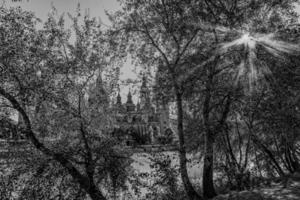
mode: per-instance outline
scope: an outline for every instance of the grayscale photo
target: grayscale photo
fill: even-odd
[[[300,0],[0,0],[0,200],[300,200]]]

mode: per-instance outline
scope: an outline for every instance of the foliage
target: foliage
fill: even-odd
[[[117,75],[113,74],[114,68],[107,68],[107,54],[108,49],[105,42],[105,37],[95,19],[91,18],[87,15],[80,19],[80,9],[75,17],[69,16],[73,22],[74,43],[70,41],[72,31],[64,28],[64,16],[56,17],[57,11],[53,8],[43,28],[39,30],[36,27],[38,21],[31,12],[24,11],[20,8],[14,8],[8,9],[1,7],[1,42],[2,49],[0,50],[1,66],[4,70],[0,73],[1,83],[0,94],[9,101],[11,107],[18,111],[21,120],[19,124],[21,128],[19,132],[23,132],[36,150],[42,153],[43,157],[39,156],[35,158],[37,162],[30,165],[23,163],[15,171],[18,175],[17,182],[23,179],[26,186],[16,193],[29,199],[36,198],[50,199],[57,195],[61,195],[60,199],[80,199],[87,194],[93,199],[106,199],[99,188],[106,187],[108,191],[124,187],[127,174],[126,169],[131,164],[127,154],[117,144],[113,138],[109,138],[104,132],[110,127],[110,116],[107,109],[108,99]],[[105,71],[111,74],[102,81],[102,75]],[[48,161],[40,164],[41,160]]]
[[[210,198],[216,195],[214,186],[225,187],[224,191],[248,189],[262,180],[297,172],[300,168],[299,107],[299,45],[299,33],[285,28],[298,20],[293,8],[295,0],[274,1],[240,0],[219,1],[173,0],[149,1],[130,0],[120,2],[123,9],[110,16],[114,26],[105,33],[95,19],[85,15],[82,19],[79,6],[75,16],[68,15],[73,23],[72,29],[65,29],[64,15],[58,16],[54,7],[42,29],[37,28],[40,22],[33,14],[18,8],[0,8],[0,77],[1,113],[3,107],[15,110],[19,115],[18,124],[13,123],[9,117],[0,115],[1,135],[7,135],[12,132],[19,137],[25,135],[30,142],[29,146],[12,145],[10,153],[16,155],[14,170],[1,177],[0,198],[6,199],[18,194],[24,199],[83,199],[88,195],[93,199],[103,200],[129,189],[128,182],[137,195],[143,184],[139,178],[154,178],[155,182],[148,188],[152,199],[202,199],[192,184],[188,176],[186,151],[195,151],[203,155],[203,196]],[[129,174],[131,159],[118,140],[122,133],[108,136],[107,131],[113,128],[109,106],[109,100],[116,88],[120,72],[115,65],[130,54],[135,63],[156,74],[154,91],[157,101],[166,103],[175,100],[177,112],[177,130],[179,141],[179,169],[172,166],[172,158],[162,154],[155,155],[151,161],[154,172],[149,174]],[[132,132],[132,137],[140,144],[145,144],[148,139]],[[170,134],[158,138],[161,144],[170,143]],[[18,151],[23,147],[27,152]],[[180,174],[182,183],[177,180]]]
[[[154,153],[149,158],[151,162],[150,166],[151,168],[151,172],[142,175],[146,177],[151,180],[151,184],[147,184],[148,191],[143,199],[148,199],[171,200],[181,200],[186,199],[186,195],[178,179],[179,171],[178,167],[171,162],[175,160],[176,155],[169,153]]]

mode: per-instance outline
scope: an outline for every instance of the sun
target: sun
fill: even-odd
[[[279,60],[283,60],[287,59],[288,55],[300,55],[300,44],[298,43],[293,44],[289,42],[286,42],[280,39],[278,39],[280,35],[279,31],[271,33],[261,33],[251,32],[243,30],[234,30],[223,28],[219,31],[221,36],[233,34],[239,36],[234,39],[228,42],[220,43],[216,49],[214,54],[200,64],[196,66],[191,69],[186,73],[181,75],[178,79],[178,81],[184,81],[189,77],[194,75],[197,70],[202,68],[210,64],[224,55],[230,55],[232,49],[238,50],[241,55],[243,55],[238,62],[238,64],[233,65],[232,61],[227,61],[225,60],[221,67],[225,69],[224,71],[230,71],[233,76],[234,82],[235,87],[240,83],[248,88],[251,92],[255,90],[256,86],[259,86],[259,80],[264,80],[266,76],[272,76],[272,72],[270,64],[258,57],[258,50],[262,48],[264,52],[267,52],[271,56]],[[223,72],[222,68],[218,70]],[[226,67],[231,64],[230,68]]]
[[[236,75],[235,85],[240,81],[242,76],[247,77],[248,84],[251,92],[255,87],[253,86],[257,85],[257,81],[261,78],[268,73],[269,76],[272,72],[266,63],[262,62],[258,59],[257,54],[258,46],[262,48],[273,56],[279,59],[284,59],[286,54],[300,54],[300,46],[297,44],[293,44],[289,43],[276,39],[275,34],[273,33],[267,34],[253,33],[245,32],[241,32],[240,37],[232,41],[222,44],[220,48],[218,53],[221,54],[226,53],[233,48],[243,46],[244,56],[240,61],[240,64],[236,66],[234,70]]]

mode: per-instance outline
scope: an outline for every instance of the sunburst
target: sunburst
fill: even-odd
[[[247,77],[250,90],[252,91],[257,82],[258,79],[268,74],[269,75],[271,74],[271,70],[265,62],[259,60],[257,55],[258,47],[262,47],[262,48],[273,56],[279,59],[284,59],[286,54],[298,54],[300,51],[300,46],[293,44],[289,43],[276,39],[275,33],[267,34],[257,34],[259,33],[251,34],[248,32],[243,32],[238,38],[232,41],[222,44],[219,50],[218,49],[218,54],[222,54],[227,53],[230,49],[238,47],[243,46],[243,55],[239,65],[238,65],[233,69],[237,73],[235,83],[237,84],[241,78],[243,76]]]
[[[268,75],[272,76],[272,71],[270,68],[270,63],[263,59],[258,54],[258,50],[262,50],[269,55],[279,60],[283,60],[287,59],[288,55],[300,55],[300,44],[295,42],[293,44],[290,42],[286,42],[280,39],[282,30],[267,34],[259,33],[251,33],[248,31],[224,28],[220,27],[215,27],[208,30],[214,29],[217,37],[224,38],[230,35],[235,35],[235,38],[228,42],[224,42],[217,46],[212,55],[204,61],[198,64],[185,73],[179,75],[177,82],[184,81],[197,74],[197,71],[202,69],[212,64],[217,59],[223,58],[227,55],[232,55],[231,50],[233,49],[241,55],[236,65],[232,60],[222,59],[221,63],[218,67],[220,72],[228,71],[233,72],[235,85],[241,83],[252,91],[258,85],[258,80],[264,79]],[[299,37],[299,33],[296,35],[290,35],[291,38],[285,38],[293,41]],[[223,68],[227,70],[219,69]]]

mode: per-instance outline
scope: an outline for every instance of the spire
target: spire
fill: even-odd
[[[140,91],[140,103],[141,109],[145,109],[149,108],[151,103],[150,96],[150,91],[148,87],[147,86],[147,79],[145,75],[145,73],[142,78],[142,83]]]
[[[118,84],[118,89],[117,102],[118,105],[121,105],[122,103],[120,92],[120,88]]]
[[[107,105],[109,103],[106,91],[104,87],[104,84],[102,80],[101,73],[97,77],[95,86],[91,88],[88,101],[90,106],[94,105],[95,106],[99,106],[104,104]]]
[[[120,92],[118,92],[117,99],[117,104],[120,105],[122,104]]]
[[[130,104],[128,103],[132,104],[133,103],[132,98],[131,91],[129,90],[127,97],[127,104]]]
[[[132,97],[130,89],[129,92],[127,96],[127,100],[126,105],[127,111],[131,112],[134,111],[135,111],[135,105],[132,100]]]
[[[101,99],[103,96],[105,99],[106,95],[106,92],[104,88],[104,84],[102,80],[101,73],[100,73],[97,78],[96,83],[96,88],[97,92]]]

